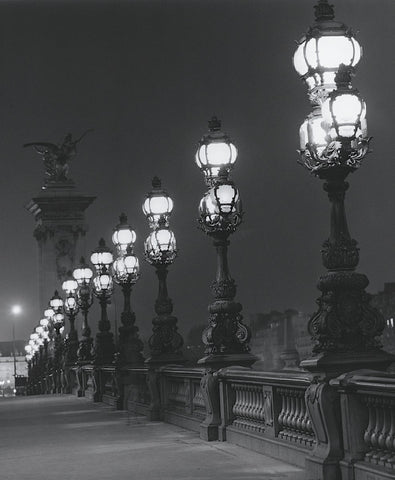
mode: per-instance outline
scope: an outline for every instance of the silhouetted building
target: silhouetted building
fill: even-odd
[[[258,367],[265,370],[278,370],[284,368],[285,353],[296,350],[300,361],[306,358],[311,354],[312,348],[312,344],[310,336],[307,330],[307,326],[310,315],[294,310],[288,310],[281,312],[274,310],[268,313],[256,313],[250,315],[251,340],[250,343],[252,353],[261,359],[254,367]]]
[[[14,375],[14,365],[13,344],[12,340],[7,342],[0,342],[0,397],[3,396],[13,395],[15,386]],[[15,360],[16,374],[19,375],[27,376],[27,365],[25,359],[24,344],[26,343],[22,340],[15,340]]]
[[[372,303],[383,315],[386,321],[386,326],[382,336],[382,342],[385,350],[395,355],[395,282],[394,282],[384,284],[384,290],[379,292],[373,296]]]

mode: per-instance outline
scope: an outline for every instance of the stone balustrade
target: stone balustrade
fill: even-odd
[[[214,373],[215,378],[212,402],[219,408],[218,439],[231,442],[270,456],[304,467],[306,458],[313,456],[319,447],[306,405],[305,393],[312,381],[310,374],[304,371],[264,372],[241,367],[228,367]],[[71,367],[65,387],[80,396],[86,396],[94,401],[103,401],[117,408],[123,408],[152,418],[153,407],[161,420],[199,432],[207,414],[201,384],[205,369],[171,366],[152,368],[141,366],[135,367],[97,366],[87,364]],[[376,371],[363,370],[345,374],[330,380],[330,386],[334,389],[341,414],[341,449],[338,461],[342,480],[389,480],[395,478],[395,375]],[[32,394],[57,393],[55,377],[51,371],[46,375],[37,375],[30,386]],[[151,397],[154,390],[158,398]]]
[[[264,453],[283,459],[288,462],[303,466],[306,454],[314,446],[314,435],[304,399],[305,392],[311,381],[310,375],[305,372],[263,372],[241,367],[230,367],[218,371],[220,395],[221,424],[219,428],[219,438]]]
[[[281,398],[281,410],[278,418],[278,422],[280,427],[279,438],[305,446],[312,447],[314,442],[314,435],[311,422],[307,410],[304,395],[305,397],[305,388],[297,388],[281,387],[276,389],[278,394]]]
[[[362,370],[345,374],[331,381],[331,384],[339,389],[341,398],[341,408],[343,431],[344,459],[341,463],[343,477],[347,479],[364,480],[382,480],[395,478],[395,376],[384,372]]]
[[[199,368],[171,367],[162,367],[160,373],[161,417],[166,421],[195,431],[199,431],[199,427],[206,414],[205,406],[200,387],[200,383],[204,370]]]

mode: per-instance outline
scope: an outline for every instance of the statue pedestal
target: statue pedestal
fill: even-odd
[[[44,310],[55,289],[60,287],[68,271],[72,269],[84,253],[84,239],[87,228],[85,221],[85,211],[96,197],[78,192],[73,182],[68,180],[63,182],[48,182],[39,195],[33,198],[26,208],[34,217],[36,223],[34,234],[38,244],[39,254],[39,289],[40,311]]]

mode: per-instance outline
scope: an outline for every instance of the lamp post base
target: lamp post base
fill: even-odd
[[[251,367],[252,364],[260,359],[254,355],[250,353],[235,353],[233,354],[210,354],[198,360],[198,364],[217,370],[225,367],[232,366],[236,366]]]
[[[395,356],[380,349],[374,349],[363,352],[325,352],[301,361],[300,366],[312,373],[326,379],[336,377],[346,372],[351,372],[355,370],[365,369],[385,371],[391,364],[395,362]]]
[[[246,353],[220,354],[210,354],[198,360],[197,364],[205,367],[205,372],[202,377],[200,384],[206,410],[206,417],[200,425],[200,438],[207,441],[214,441],[219,439],[219,428],[221,424],[220,407],[220,399],[217,372],[220,368],[224,368],[230,366],[236,366],[249,367],[260,359],[247,351]]]
[[[395,356],[379,349],[369,349],[363,352],[324,352],[301,362],[301,367],[307,370],[313,374],[314,380],[306,391],[305,397],[306,405],[316,438],[316,444],[314,449],[306,459],[306,467],[309,478],[319,478],[325,480],[337,480],[340,476],[340,462],[344,456],[344,447],[342,443],[342,422],[340,396],[338,388],[333,387],[331,380],[342,374],[350,375],[354,370],[386,370],[391,363],[395,362]]]

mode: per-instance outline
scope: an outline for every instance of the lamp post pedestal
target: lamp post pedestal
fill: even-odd
[[[205,356],[198,360],[198,364],[206,367],[200,385],[207,413],[205,420],[200,424],[200,437],[207,441],[219,440],[219,427],[221,423],[219,389],[216,372],[221,368],[232,366],[238,366],[249,367],[259,359],[252,355],[248,344],[250,337],[250,329],[242,323],[242,305],[234,300],[236,293],[236,285],[230,275],[227,257],[228,241],[229,232],[218,232],[210,234],[214,239],[217,255],[217,271],[216,278],[212,285],[211,290],[215,300],[209,307],[209,324],[203,332],[202,339],[205,346]]]
[[[142,354],[143,344],[138,334],[139,330],[135,325],[136,317],[133,311],[132,312],[130,299],[131,296],[132,286],[130,282],[121,284],[124,298],[124,308],[121,317],[121,322],[122,324],[119,328],[119,364],[123,365],[127,364],[132,365],[140,365],[144,363],[144,358]]]
[[[101,294],[99,297],[99,301],[101,309],[101,318],[98,324],[99,330],[96,336],[96,340],[94,350],[94,365],[104,365],[113,363],[115,350],[113,335],[110,331],[111,325],[108,319],[107,310],[107,305],[109,301],[107,294]]]
[[[167,285],[167,276],[168,272],[167,265],[163,263],[154,263],[159,282],[158,298],[155,303],[155,311],[157,315],[152,321],[153,327],[153,333],[148,342],[150,350],[150,357],[144,362],[149,368],[147,380],[151,398],[151,402],[148,415],[150,420],[160,420],[160,404],[159,381],[157,373],[157,368],[170,364],[183,365],[186,361],[182,352],[183,340],[182,336],[178,333],[177,324],[177,318],[172,315],[173,309],[173,304],[168,294]]]
[[[182,352],[183,340],[177,329],[177,318],[172,315],[173,309],[173,304],[168,294],[167,285],[167,276],[168,272],[167,265],[158,263],[155,267],[159,282],[159,286],[158,297],[155,303],[155,311],[157,315],[152,321],[153,327],[153,333],[148,341],[151,356],[144,362],[149,365],[158,366],[172,363],[175,364],[181,364],[186,363]]]
[[[227,258],[228,240],[229,233],[219,232],[212,235],[217,254],[217,271],[216,278],[212,285],[211,290],[215,300],[209,307],[209,324],[203,332],[202,339],[205,346],[205,357],[201,358],[198,363],[215,369],[233,365],[250,366],[259,359],[250,353],[250,349],[248,344],[250,337],[250,329],[243,324],[241,315],[242,305],[234,300],[236,293],[236,284],[230,275]]]
[[[63,341],[60,331],[61,325],[56,323],[54,327],[55,331],[54,346],[53,371],[53,393],[61,393],[62,388],[61,377],[62,362],[63,352],[64,348]]]
[[[77,358],[78,345],[79,347],[78,338],[78,334],[75,328],[75,314],[69,314],[68,316],[70,324],[70,328],[68,336],[65,342],[65,361],[66,365],[73,365],[77,362],[78,356]]]

